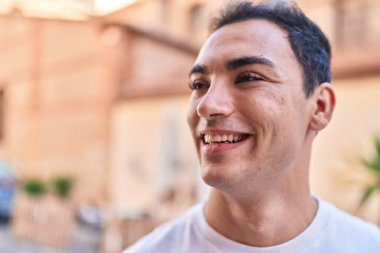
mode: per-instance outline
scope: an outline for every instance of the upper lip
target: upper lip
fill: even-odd
[[[200,136],[203,136],[207,134],[234,134],[245,135],[249,134],[249,133],[232,130],[222,129],[202,129],[204,130],[200,130],[199,133]]]
[[[199,133],[199,138],[204,144],[209,142],[213,135],[215,136],[219,135],[219,137],[215,140],[220,140],[216,142],[218,142],[221,140],[226,140],[226,139],[233,142],[237,142],[242,140],[242,139],[247,137],[247,136],[251,134],[239,131],[225,129],[207,128],[206,129],[200,130]]]

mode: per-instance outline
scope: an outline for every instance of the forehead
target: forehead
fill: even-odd
[[[287,37],[288,37],[288,33],[274,23],[261,19],[253,19],[251,20],[243,21],[226,25],[215,31],[207,40],[201,49],[196,61],[197,64],[211,64],[214,62],[220,62],[226,59],[232,59],[247,55],[251,55],[262,56],[269,59],[277,65],[281,67],[282,65],[286,66],[291,60],[294,63],[298,64]]]

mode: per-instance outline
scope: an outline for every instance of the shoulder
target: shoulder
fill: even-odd
[[[321,204],[325,205],[329,208],[330,212],[329,226],[330,234],[335,240],[339,240],[343,246],[345,242],[348,245],[356,245],[362,247],[370,247],[377,250],[376,252],[380,252],[380,228],[374,224],[370,223],[350,214],[345,212],[326,202],[322,202]]]
[[[130,247],[122,253],[139,253],[162,252],[168,253],[177,251],[175,250],[184,244],[189,243],[185,240],[191,240],[191,237],[189,235],[194,229],[194,225],[196,221],[198,216],[201,214],[204,203],[199,203],[191,208],[185,213],[176,219],[169,222],[163,224],[159,226],[155,229],[149,234],[140,239]]]
[[[355,216],[341,210],[337,208],[331,204],[324,202],[325,206],[326,204],[330,210],[331,220],[332,224],[338,228],[343,228],[349,232],[357,231],[358,232],[363,232],[365,231],[373,233],[379,236],[380,236],[380,229],[374,224],[363,220]]]

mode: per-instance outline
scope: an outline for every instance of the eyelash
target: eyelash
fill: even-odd
[[[245,72],[241,74],[236,78],[234,83],[236,84],[244,82],[256,81],[260,81],[265,79],[259,75],[255,74],[251,72]]]
[[[193,81],[195,82],[189,82],[189,88],[192,90],[199,90],[206,87],[207,85],[202,82],[198,81]]]
[[[260,81],[265,79],[259,75],[255,74],[251,72],[244,72],[237,77],[234,82],[236,84],[245,82],[256,81]],[[189,82],[189,88],[192,90],[199,90],[207,87],[207,84],[198,80],[193,81],[195,82]]]

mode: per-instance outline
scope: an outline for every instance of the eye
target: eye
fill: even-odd
[[[261,76],[252,72],[245,72],[237,76],[234,83],[236,84],[244,82],[257,81],[263,80],[265,79]]]
[[[198,80],[194,80],[196,81],[190,81],[189,84],[189,88],[192,90],[200,90],[208,87],[208,84],[205,83]]]

